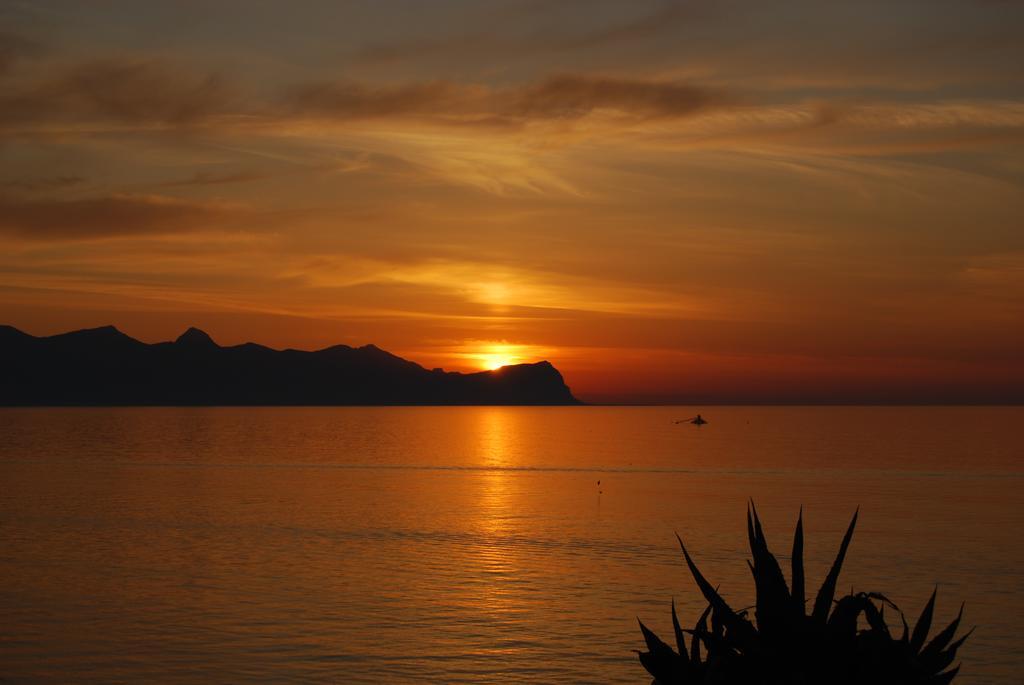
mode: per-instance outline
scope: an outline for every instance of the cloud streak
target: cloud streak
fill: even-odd
[[[217,225],[228,217],[231,210],[221,205],[186,201],[154,195],[112,195],[70,200],[43,200],[27,201],[0,197],[0,234],[29,241],[69,241],[190,233],[197,230]]]
[[[87,61],[79,64],[55,65],[12,80],[0,95],[0,127],[10,134],[40,134],[69,135],[119,129],[205,129],[227,133],[288,127],[306,121],[379,122],[415,120],[439,125],[510,129],[538,122],[574,122],[600,112],[626,120],[679,119],[708,109],[729,107],[737,98],[721,90],[685,82],[572,73],[556,74],[536,81],[504,86],[441,80],[395,84],[380,84],[347,80],[323,80],[284,87],[276,97],[244,97],[237,86],[214,72],[197,72],[159,60],[121,57]]]
[[[600,110],[608,110],[636,118],[669,118],[684,117],[707,108],[727,105],[735,99],[718,90],[685,83],[573,74],[551,76],[537,83],[501,88],[437,81],[432,83],[374,87],[348,82],[325,82],[305,85],[294,90],[287,99],[291,115],[333,118],[342,120],[417,117],[456,123],[520,124],[536,120],[579,119]]]
[[[57,190],[67,189],[73,187],[86,183],[86,179],[82,176],[72,175],[68,174],[42,178],[38,178],[20,179],[6,182],[0,185],[7,188],[25,192],[51,192]]]
[[[162,187],[173,188],[171,187],[213,186],[238,183],[242,183],[264,179],[267,175],[251,171],[236,171],[219,173],[206,171],[199,171],[186,178],[164,183]]]
[[[231,112],[229,89],[224,79],[215,74],[198,74],[149,59],[110,58],[85,62],[63,69],[40,80],[10,84],[0,96],[0,123],[9,125],[55,122],[113,122],[132,125],[186,126],[202,123],[215,115]]]
[[[259,97],[214,72],[196,71],[160,60],[122,57],[44,67],[10,80],[0,95],[0,129],[10,135],[23,134],[64,136],[122,130],[154,130],[205,131],[215,135],[308,135],[310,125],[371,125],[402,133],[425,126],[491,134],[528,132],[540,141],[641,134],[670,146],[681,141],[728,146],[765,138],[777,143],[823,145],[825,149],[838,142],[850,141],[866,149],[898,149],[902,140],[912,149],[954,147],[988,139],[1016,139],[1024,128],[1024,105],[1014,100],[848,101],[841,99],[789,100],[772,93],[744,92],[684,80],[575,72],[557,73],[531,81],[502,85],[435,80],[388,83],[327,79],[286,86]],[[227,174],[224,179],[212,174],[182,181],[181,185],[211,185],[252,179]],[[842,135],[797,138],[792,135],[828,128],[842,130]]]

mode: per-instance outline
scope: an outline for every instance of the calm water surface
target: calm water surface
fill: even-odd
[[[935,583],[939,586],[938,620],[948,621],[966,599],[965,621],[980,628],[963,649],[963,684],[1020,682],[1024,667],[1024,408],[700,408],[711,423],[701,428],[670,422],[696,413],[690,408],[578,408],[0,409],[0,680],[15,682],[573,682],[649,682],[632,651],[643,646],[635,617],[670,635],[669,601],[674,596],[685,621],[693,621],[704,606],[678,552],[673,532],[683,535],[705,573],[737,607],[753,598],[745,545],[745,499],[755,498],[776,551],[786,553],[799,505],[805,505],[809,583],[820,583],[854,507],[861,505],[861,521],[839,586],[886,592],[915,618]]]

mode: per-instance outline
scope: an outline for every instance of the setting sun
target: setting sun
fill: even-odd
[[[486,370],[495,370],[505,366],[521,363],[523,358],[515,353],[515,346],[507,345],[493,345],[474,355],[480,367]]]
[[[420,360],[427,367],[441,367],[451,371],[467,372],[492,371],[505,366],[534,363],[546,360],[553,362],[569,358],[565,348],[543,345],[534,345],[504,340],[466,338],[449,346],[438,346],[434,348],[433,355],[421,355]]]

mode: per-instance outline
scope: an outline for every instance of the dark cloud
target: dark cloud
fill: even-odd
[[[305,85],[292,91],[287,100],[293,110],[301,114],[324,114],[338,118],[373,118],[416,114],[443,113],[450,111],[457,105],[464,107],[466,87],[438,81],[430,83],[375,87],[357,83],[322,83]]]
[[[580,118],[597,109],[609,109],[633,117],[679,117],[710,106],[726,105],[729,99],[719,91],[685,83],[569,74],[551,77],[538,82],[502,87],[439,80],[381,85],[351,81],[325,81],[302,84],[286,90],[282,96],[266,102],[234,96],[235,89],[217,74],[189,71],[160,61],[121,58],[92,61],[58,69],[51,67],[43,78],[17,80],[0,93],[0,125],[17,132],[45,129],[54,125],[89,127],[93,125],[179,127],[211,126],[241,121],[256,125],[310,118],[356,120],[419,118],[455,124],[515,125],[537,119]],[[180,184],[201,185],[251,180],[249,176],[229,175],[225,177],[199,175]]]
[[[220,173],[199,171],[187,178],[161,184],[166,187],[205,186],[247,182],[266,178],[266,175],[250,171],[240,171]]]
[[[725,105],[730,101],[725,94],[716,90],[678,83],[595,77],[576,75],[554,76],[535,86],[525,88],[516,103],[515,111],[526,118],[573,118],[583,116],[597,109],[611,109],[640,116],[665,117],[685,116],[707,107]]]
[[[225,81],[215,74],[194,74],[154,60],[106,59],[76,65],[38,82],[9,87],[0,97],[0,120],[9,124],[42,121],[76,122],[101,120],[130,124],[151,124],[184,125],[199,123],[217,114],[227,112],[231,98]]]
[[[230,211],[222,206],[188,202],[160,196],[142,196],[113,195],[71,200],[33,201],[11,198],[0,198],[0,234],[23,239],[40,241],[59,240],[85,240],[118,237],[131,237],[183,233],[209,227],[226,218]]]
[[[86,178],[76,175],[61,175],[47,178],[23,179],[8,181],[1,184],[4,187],[20,191],[47,191],[58,190],[80,185],[86,182]]]
[[[384,87],[371,87],[354,83],[332,83],[310,84],[294,91],[288,99],[290,114],[300,116],[318,116],[341,119],[363,119],[418,116],[457,122],[484,123],[518,123],[540,119],[577,119],[599,109],[606,109],[641,118],[686,116],[704,108],[727,105],[732,99],[721,91],[682,83],[575,75],[559,75],[537,83],[498,89],[445,82]]]
[[[22,36],[0,31],[0,76],[8,71],[16,61],[25,57],[37,56],[42,50],[41,46],[36,42]]]

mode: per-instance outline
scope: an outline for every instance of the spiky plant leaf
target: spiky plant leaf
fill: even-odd
[[[964,604],[962,603],[957,616],[948,626],[934,637],[923,649],[921,653],[922,658],[926,658],[931,655],[936,654],[942,651],[954,636],[962,618],[964,608]]]
[[[869,604],[865,597],[856,595],[847,595],[838,601],[829,618],[827,625],[830,632],[834,635],[851,639],[856,636],[857,624],[858,617],[864,609],[865,604]]]
[[[928,685],[947,685],[953,680],[960,670],[959,665],[952,670],[942,674],[935,676],[927,681]]]
[[[877,631],[887,638],[891,639],[889,630],[884,618],[884,604],[881,611],[871,602],[869,601],[864,603],[863,607],[865,618],[872,629]]]
[[[898,612],[900,608],[885,595],[881,593],[875,592],[868,592],[866,593],[862,593],[866,595],[865,596],[889,606]]]
[[[712,610],[710,603],[702,613],[694,629],[693,633],[690,656],[691,663],[696,664],[700,664],[700,640],[697,634],[699,632],[707,633],[708,621],[708,617]]]
[[[826,622],[834,596],[836,586],[843,562],[855,528],[859,513],[859,507],[854,515],[841,543],[837,556],[817,595],[812,615],[815,621],[822,624]]]
[[[718,638],[724,636],[725,631],[722,618],[722,614],[714,608],[711,615],[711,633]]]
[[[753,627],[748,623],[738,618],[728,604],[711,585],[701,573],[693,561],[677,533],[677,539],[683,552],[687,565],[694,579],[705,598],[713,606],[713,624],[715,618],[727,624],[729,628],[735,630],[737,638],[743,642],[748,642],[753,636]]]
[[[639,653],[639,658],[645,669],[661,683],[670,683],[675,682],[682,677],[682,668],[677,654],[666,644],[662,641],[638,619],[648,650],[646,653]]]
[[[671,604],[672,623],[676,641],[676,649],[679,655],[684,661],[688,661],[687,648],[683,631],[679,622],[673,597]]]
[[[759,631],[771,633],[782,631],[790,618],[791,597],[784,576],[776,558],[770,551],[755,507],[752,502],[748,504],[747,521],[749,544],[754,561],[751,568],[755,583],[756,597],[755,614]]]
[[[973,627],[970,631],[953,643],[945,650],[925,661],[920,655],[919,658],[924,666],[932,673],[938,673],[950,666],[955,659],[958,650],[966,640],[974,631]]]
[[[913,653],[919,652],[923,646],[932,622],[933,615],[937,592],[937,587],[933,592],[929,600],[923,610],[914,628],[910,641],[910,648]]]
[[[800,616],[804,616],[805,592],[803,557],[803,539],[802,510],[801,506],[794,535],[791,559],[791,595],[793,612]]]

